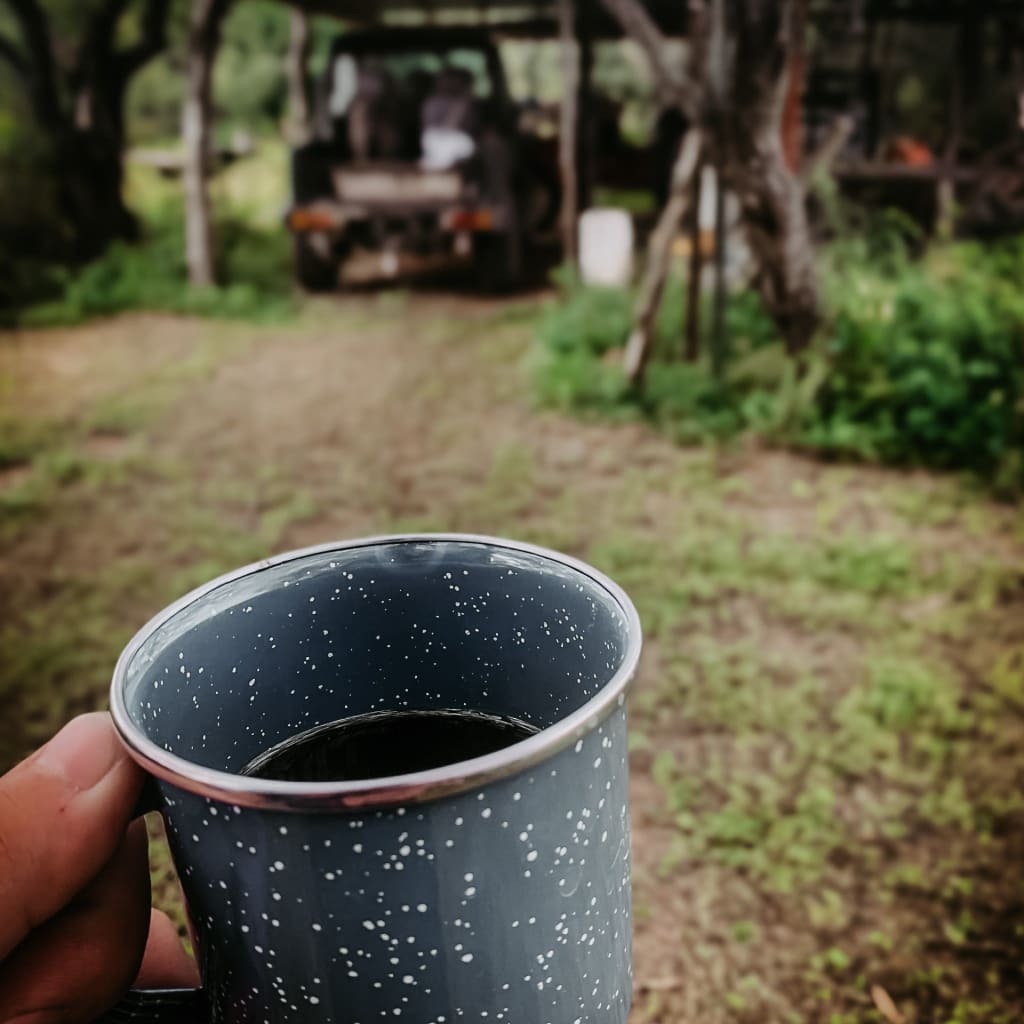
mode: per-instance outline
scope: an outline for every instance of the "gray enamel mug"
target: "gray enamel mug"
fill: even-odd
[[[631,1001],[631,925],[626,693],[640,657],[641,633],[635,608],[620,588],[589,566],[551,551],[484,537],[429,535],[365,539],[291,553],[238,571],[190,594],[156,617],[128,644],[115,669],[111,698],[114,721],[131,754],[151,776],[185,894],[204,985],[200,993],[133,994],[107,1019],[209,1021],[219,1024],[478,1024],[625,1024]],[[417,774],[358,781],[308,783],[247,777],[239,770],[270,747],[319,725],[380,710],[464,710],[517,718],[540,731],[496,753]]]

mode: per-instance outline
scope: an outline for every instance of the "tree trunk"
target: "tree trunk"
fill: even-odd
[[[806,211],[806,197],[802,183],[789,171],[778,134],[767,130],[752,139],[743,164],[731,166],[730,173],[742,204],[748,237],[762,272],[762,298],[785,341],[789,354],[799,354],[809,345],[820,321],[819,305],[820,299],[815,262],[815,252]]]
[[[73,228],[74,240],[71,258],[76,261],[85,261],[97,258],[113,240],[135,241],[139,235],[138,222],[123,200],[122,148],[118,140],[98,131],[82,132],[71,129],[59,143],[57,164],[59,201],[65,216]]]
[[[782,116],[789,83],[789,55],[801,42],[803,0],[708,0],[690,26],[694,64],[689,78],[682,78],[669,63],[666,41],[639,0],[601,0],[629,37],[639,44],[651,63],[662,98],[679,106],[703,130],[712,158],[724,171],[723,185],[738,193],[752,247],[763,272],[765,302],[792,354],[807,347],[819,323],[819,294],[803,184],[787,165],[782,140]]]
[[[716,158],[724,173],[724,185],[730,187],[740,199],[747,234],[762,272],[762,296],[791,354],[798,354],[809,345],[820,321],[815,252],[806,211],[806,195],[802,180],[788,167],[781,130],[783,113],[789,89],[789,54],[796,41],[793,34],[801,30],[801,0],[782,0],[777,4],[764,4],[756,0],[715,0],[723,15],[711,21],[709,81],[721,83],[721,90],[710,89],[708,123]]]
[[[313,119],[308,65],[311,43],[308,14],[297,8],[292,8],[290,23],[291,28],[289,47],[286,63],[286,71],[288,87],[288,127],[290,140],[293,146],[300,146],[308,143],[313,133]]]
[[[211,164],[212,134],[212,75],[215,55],[219,46],[221,24],[230,0],[193,0],[189,25],[185,96],[182,115],[182,130],[185,152],[184,175],[186,236],[186,260],[190,285],[197,287],[212,286],[216,281],[214,259],[214,235],[208,181]]]
[[[141,36],[135,45],[120,50],[116,45],[118,24],[126,6],[124,0],[106,0],[93,11],[67,70],[54,58],[57,47],[46,12],[37,0],[5,0],[20,34],[21,46],[0,37],[0,56],[23,79],[36,125],[48,139],[61,212],[71,231],[69,258],[82,261],[99,255],[113,239],[133,239],[137,233],[137,222],[123,201],[124,97],[132,76],[165,47],[165,29],[170,0],[147,0],[142,16]]]
[[[97,17],[83,47],[75,77],[81,81],[72,98],[71,124],[64,143],[65,153],[60,162],[67,202],[75,211],[75,221],[86,244],[81,254],[85,259],[97,255],[112,239],[135,240],[138,235],[138,222],[123,201],[123,155],[125,146],[124,101],[131,72],[114,51],[116,25],[112,10],[109,18]]]

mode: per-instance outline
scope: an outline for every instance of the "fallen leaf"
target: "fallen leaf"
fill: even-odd
[[[906,1024],[906,1018],[897,1008],[889,994],[881,986],[873,985],[870,990],[872,999],[877,1009],[890,1024]]]

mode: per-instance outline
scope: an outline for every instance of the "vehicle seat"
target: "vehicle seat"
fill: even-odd
[[[348,112],[347,132],[352,155],[356,161],[400,159],[402,153],[402,127],[401,106],[392,76],[384,69],[371,66],[360,70],[357,92]]]

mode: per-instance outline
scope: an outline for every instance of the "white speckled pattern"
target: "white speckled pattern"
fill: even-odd
[[[475,1020],[539,1024],[624,1023],[631,1002],[629,829],[625,707],[620,700],[604,721],[543,762],[454,796],[380,810],[307,813],[237,806],[162,783],[163,813],[199,940],[213,1019],[221,1024],[369,1024],[386,1019],[428,1024]],[[619,670],[629,643],[627,618],[613,596],[573,568],[533,553],[470,542],[438,541],[353,548],[290,561],[220,587],[166,621],[142,644],[125,674],[125,704],[135,726],[159,747],[202,767],[230,773],[293,733],[352,714],[390,708],[467,708],[521,718],[546,730],[585,705]]]

